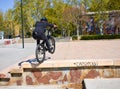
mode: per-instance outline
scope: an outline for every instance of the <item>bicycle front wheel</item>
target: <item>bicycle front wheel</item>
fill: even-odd
[[[49,40],[48,38],[50,45],[51,49],[52,47],[51,51],[52,55],[55,51],[55,39],[53,37],[49,37]]]
[[[35,55],[36,53],[36,58],[39,63],[42,63],[45,59],[45,49],[44,45],[39,45],[41,44],[37,45]]]

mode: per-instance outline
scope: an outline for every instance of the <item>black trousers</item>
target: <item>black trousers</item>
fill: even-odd
[[[40,40],[43,40],[45,42],[49,52],[51,51],[50,46],[50,42],[49,44],[48,38],[44,33],[40,33],[40,34],[37,38],[37,46],[40,42]]]

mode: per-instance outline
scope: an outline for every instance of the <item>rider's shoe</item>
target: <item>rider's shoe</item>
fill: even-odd
[[[49,48],[45,47],[45,50],[48,51],[48,49]]]
[[[51,50],[48,50],[49,53],[51,53]]]
[[[53,50],[53,47],[51,47],[51,50]]]
[[[53,47],[51,47],[50,50],[47,51],[50,53],[52,53]]]

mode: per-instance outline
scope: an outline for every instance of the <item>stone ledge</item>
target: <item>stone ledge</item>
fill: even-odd
[[[104,66],[102,67],[106,66],[104,67],[111,66],[120,66],[120,60],[113,60],[109,59],[109,60],[104,59],[106,60],[101,59],[103,60],[98,59],[100,60],[94,59],[96,60],[66,60],[62,61],[64,60],[49,61],[44,61],[43,63],[39,64],[40,63],[36,64],[32,63],[32,64],[26,62],[22,64],[22,68],[49,68],[64,67],[86,67],[84,66],[93,67],[97,67]]]
[[[11,73],[22,73],[24,71],[21,69],[12,69],[8,72]]]
[[[120,60],[115,60],[114,63],[114,65],[119,66],[120,66]]]

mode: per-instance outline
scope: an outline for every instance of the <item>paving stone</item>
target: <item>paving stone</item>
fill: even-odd
[[[83,86],[84,84],[84,89],[120,89],[120,83],[119,85],[120,81],[120,78],[111,78],[109,79],[84,79],[84,82]]]

